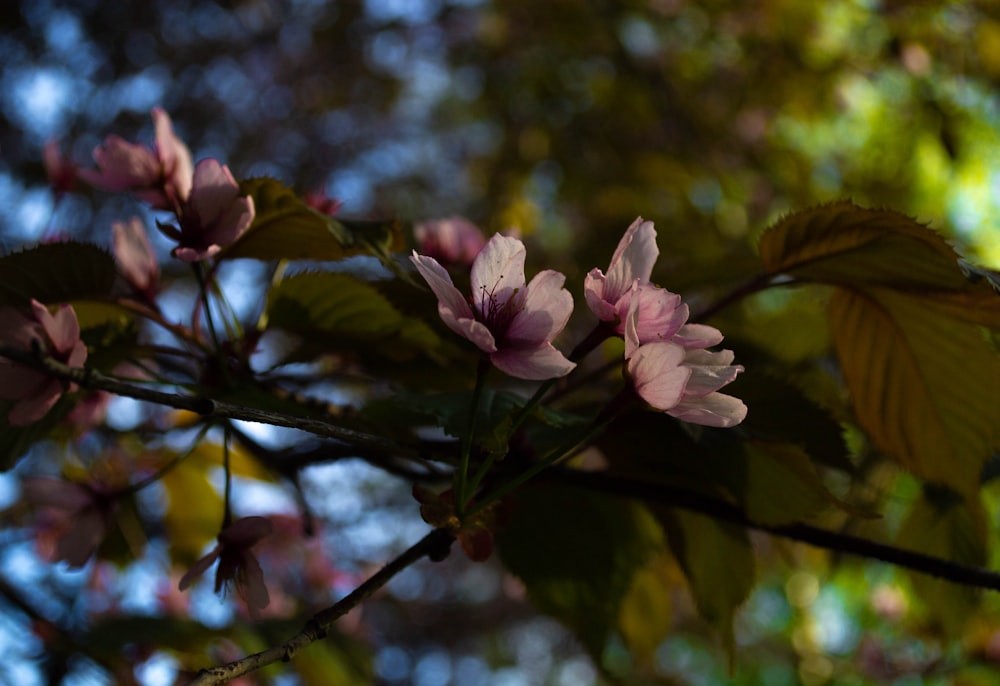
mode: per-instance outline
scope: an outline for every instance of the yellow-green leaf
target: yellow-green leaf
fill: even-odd
[[[755,561],[747,533],[745,528],[681,510],[657,507],[654,512],[663,526],[671,549],[684,572],[701,616],[722,632],[726,647],[732,652],[734,641],[732,624],[735,611],[749,596],[755,584]]]
[[[753,441],[745,444],[748,462],[744,500],[747,515],[756,523],[771,525],[791,524],[808,518],[822,511],[837,501],[824,486],[808,456],[801,448],[788,444]]]
[[[872,288],[862,293],[839,289],[831,299],[830,312],[835,345],[859,423],[867,431],[876,446],[922,478],[948,486],[970,497],[978,488],[981,468],[991,451],[1000,443],[1000,405],[995,394],[1000,385],[1000,357],[989,345],[977,325],[961,322],[927,305],[921,298],[882,288]]]
[[[619,629],[635,660],[644,667],[652,666],[657,648],[668,635],[673,625],[673,596],[675,584],[671,582],[671,576],[679,577],[676,567],[665,553],[653,558],[636,572],[621,604],[619,616]]]
[[[251,258],[265,260],[287,259],[292,260],[339,260],[354,254],[373,254],[384,258],[392,252],[403,248],[402,228],[393,222],[347,222],[335,219],[310,207],[292,190],[275,179],[257,178],[240,182],[241,193],[251,196],[254,200],[255,216],[252,225],[238,240],[224,250],[220,256],[227,258]]]
[[[170,544],[171,556],[178,564],[188,565],[201,556],[206,545],[218,535],[222,519],[222,499],[209,482],[207,471],[209,466],[206,460],[188,459],[164,474],[160,481],[167,493],[167,508],[164,517],[164,524]]]

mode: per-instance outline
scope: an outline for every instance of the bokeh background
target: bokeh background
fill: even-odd
[[[0,240],[3,251],[62,235],[109,244],[111,222],[144,210],[136,201],[89,191],[59,196],[49,187],[40,151],[51,139],[81,165],[108,133],[151,143],[150,108],[164,106],[196,158],[218,157],[240,178],[265,175],[340,199],[344,217],[413,220],[463,214],[490,231],[516,226],[567,271],[605,264],[621,232],[639,214],[656,222],[662,252],[659,280],[678,292],[751,268],[754,236],[783,213],[846,196],[865,206],[896,208],[934,226],[974,261],[1000,268],[1000,5],[990,1],[878,0],[635,1],[552,0],[191,1],[8,0],[0,5]],[[974,660],[959,643],[943,640],[911,612],[907,582],[891,569],[857,566],[834,573],[826,555],[761,542],[770,553],[761,584],[737,620],[738,667],[731,676],[717,638],[688,611],[677,613],[677,630],[657,649],[657,683],[890,684],[950,683],[969,662],[1000,660],[1000,639],[978,641]],[[350,627],[379,684],[588,684],[603,677],[557,622],[536,616],[500,568],[452,561],[442,568],[409,570]],[[177,653],[154,648],[171,625],[139,621],[164,616],[163,553],[138,563],[73,572],[40,564],[31,535],[8,514],[0,538],[0,683],[172,683]],[[414,511],[406,485],[362,464],[339,463],[309,471],[325,554],[340,576],[327,593],[334,597],[425,530],[418,517],[403,526],[399,513]],[[119,673],[90,635],[98,617],[136,621],[118,632],[136,632],[141,669]],[[234,614],[203,587],[190,608],[199,623],[230,627]],[[279,487],[247,488],[245,498],[296,517],[296,502]],[[54,646],[33,612],[72,627],[79,644]],[[16,478],[0,480],[5,505],[18,501]],[[905,479],[894,486],[894,498],[918,487]],[[266,676],[276,683],[300,683],[288,674]],[[344,661],[353,643],[328,659]]]

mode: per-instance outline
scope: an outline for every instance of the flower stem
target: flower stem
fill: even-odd
[[[457,513],[460,517],[465,509],[468,486],[468,469],[473,438],[475,431],[478,411],[483,391],[485,387],[485,380],[491,365],[488,357],[482,355],[477,366],[476,379],[466,432],[463,435],[461,456],[454,486]]]

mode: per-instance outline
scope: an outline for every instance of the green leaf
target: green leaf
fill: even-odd
[[[939,234],[910,218],[893,211],[865,209],[848,202],[837,202],[791,214],[766,231],[761,238],[759,252],[767,272],[774,275],[787,274],[802,280],[843,286],[855,290],[864,290],[872,287],[887,288],[919,295],[936,307],[956,318],[995,328],[1000,327],[1000,298],[984,279],[968,279],[968,266]]]
[[[171,558],[181,566],[188,566],[200,557],[205,547],[216,538],[220,530],[223,506],[221,498],[209,481],[208,472],[211,466],[211,460],[198,459],[198,455],[191,455],[173,469],[167,470],[160,481],[166,493],[167,505],[163,521],[170,547]]]
[[[670,583],[671,576],[678,577],[676,572],[671,573],[676,567],[665,553],[653,558],[636,572],[622,601],[619,616],[619,630],[633,657],[643,668],[653,667],[656,650],[673,628],[674,620],[673,605],[674,584]]]
[[[927,489],[922,497],[916,501],[901,528],[897,542],[900,546],[963,564],[974,566],[984,566],[987,556],[986,546],[987,534],[986,516],[978,499],[963,500],[955,495],[933,489]],[[978,603],[979,593],[976,589],[948,582],[914,572],[911,576],[918,597],[928,606],[936,620],[942,624],[947,635],[960,635],[964,623]]]
[[[39,245],[25,250],[0,257],[0,304],[24,308],[32,298],[48,305],[83,299],[103,299],[111,295],[117,272],[113,258],[110,253],[92,244],[76,242],[59,242]]]
[[[877,447],[925,480],[946,485],[972,498],[978,489],[982,466],[1000,440],[1000,407],[995,394],[1000,385],[1000,359],[976,325],[962,322],[929,307],[922,300],[892,290],[872,288],[862,293],[839,289],[830,302],[830,313],[836,350],[860,425],[866,430]]]
[[[659,528],[645,509],[634,503],[579,488],[542,484],[521,489],[515,499],[511,520],[497,535],[498,550],[509,570],[524,582],[529,596],[538,609],[559,619],[575,631],[590,654],[599,660],[608,637],[618,626],[621,606],[638,571],[663,548]]]
[[[425,323],[404,315],[372,285],[353,276],[341,273],[309,272],[290,276],[272,288],[268,295],[266,309],[269,325],[300,336],[302,340],[295,359],[308,359],[324,352],[352,352],[365,356],[375,355],[395,361],[406,361],[420,356],[436,358],[440,339]]]
[[[744,528],[680,510],[657,507],[654,512],[664,528],[670,547],[687,578],[692,594],[701,616],[722,632],[727,648],[732,651],[734,642],[732,621],[736,610],[749,596],[755,584],[755,561],[747,532]]]
[[[240,238],[221,253],[222,258],[250,258],[262,260],[339,260],[355,254],[371,254],[385,258],[394,251],[400,250],[402,245],[401,227],[391,222],[346,222],[334,219],[306,205],[296,193],[276,179],[258,178],[240,182],[241,193],[252,196],[256,212],[253,223]]]
[[[924,291],[931,289],[961,291],[969,284],[959,268],[956,254],[940,235],[908,217],[893,211],[867,209],[843,201],[816,207],[788,215],[763,234],[759,246],[760,255],[768,273],[793,275],[803,280],[856,286],[866,284]]]
[[[756,523],[771,525],[791,524],[808,518],[839,502],[826,488],[820,479],[807,455],[798,447],[786,444],[753,441],[744,443],[748,464],[744,500],[747,515]]]

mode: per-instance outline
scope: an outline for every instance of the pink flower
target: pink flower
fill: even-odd
[[[636,393],[652,407],[689,423],[728,428],[742,422],[748,412],[745,404],[737,398],[716,392],[723,386],[733,381],[744,369],[741,365],[733,365],[734,355],[730,350],[711,352],[705,349],[722,341],[723,335],[713,327],[705,325],[678,325],[675,317],[669,317],[670,324],[659,337],[651,334],[662,318],[660,308],[647,306],[647,298],[656,302],[671,301],[673,294],[650,296],[636,295],[632,299],[625,327],[627,369]],[[651,312],[654,316],[648,321],[642,321],[644,314]]]
[[[487,242],[483,233],[476,225],[461,217],[450,218],[416,224],[414,228],[414,236],[418,246],[417,251],[446,265],[470,266]]]
[[[585,277],[585,296],[588,306],[601,321],[609,322],[620,335],[624,333],[624,322],[629,309],[633,284],[647,285],[659,251],[655,243],[656,234],[653,223],[638,217],[629,227],[620,241],[610,263],[607,275],[595,268]]]
[[[563,287],[565,276],[551,269],[540,272],[526,286],[524,277],[525,247],[520,240],[495,234],[474,260],[471,272],[472,297],[467,301],[454,285],[448,272],[433,258],[413,253],[411,260],[439,300],[439,315],[449,328],[476,344],[502,372],[514,377],[532,380],[556,378],[567,374],[576,366],[552,346],[551,342],[564,328],[572,311],[572,295]]]
[[[115,506],[113,498],[85,484],[43,477],[25,477],[21,483],[25,500],[31,505],[38,508],[50,508],[60,513],[54,524],[57,538],[53,559],[66,561],[71,567],[82,567],[97,550],[110,528]]]
[[[130,143],[115,135],[108,136],[104,142],[94,150],[93,157],[100,170],[79,169],[79,176],[95,187],[112,192],[132,191],[141,199],[151,204],[154,208],[173,210],[182,202],[187,199],[192,187],[192,158],[186,145],[174,134],[171,121],[166,112],[159,108],[153,108],[152,113],[156,135],[156,142],[153,149],[137,144]]]
[[[302,200],[308,206],[320,212],[329,216],[334,216],[339,210],[342,205],[341,201],[337,199],[328,197],[322,190],[304,193]]]
[[[252,516],[236,520],[222,531],[218,537],[219,544],[207,555],[198,560],[194,565],[180,580],[178,588],[182,591],[189,587],[195,578],[202,574],[218,559],[214,590],[218,593],[234,581],[237,591],[247,604],[251,616],[256,616],[257,612],[268,605],[270,599],[264,580],[263,572],[258,561],[251,548],[274,529],[271,521],[264,517]]]
[[[43,163],[50,186],[59,194],[69,192],[75,187],[77,178],[77,166],[64,155],[57,140],[51,140],[43,147]]]
[[[195,168],[193,185],[188,202],[184,205],[180,220],[180,228],[161,225],[161,230],[180,244],[171,254],[186,262],[197,262],[218,254],[224,246],[231,244],[250,226],[255,215],[253,198],[239,195],[239,186],[228,167],[213,159],[206,159],[199,162]]]
[[[139,217],[134,217],[128,222],[115,222],[112,227],[112,237],[113,252],[118,266],[125,278],[134,289],[148,300],[152,300],[156,292],[160,273],[158,263],[142,221]]]
[[[11,307],[0,307],[0,344],[27,350],[33,350],[33,342],[45,354],[72,367],[81,367],[87,359],[86,347],[79,337],[79,324],[75,313],[70,305],[60,305],[54,316],[42,303],[32,300],[30,313],[26,315]],[[10,426],[24,426],[38,421],[50,410],[64,392],[76,390],[75,384],[69,384],[0,357],[0,399],[16,401],[8,416]]]

